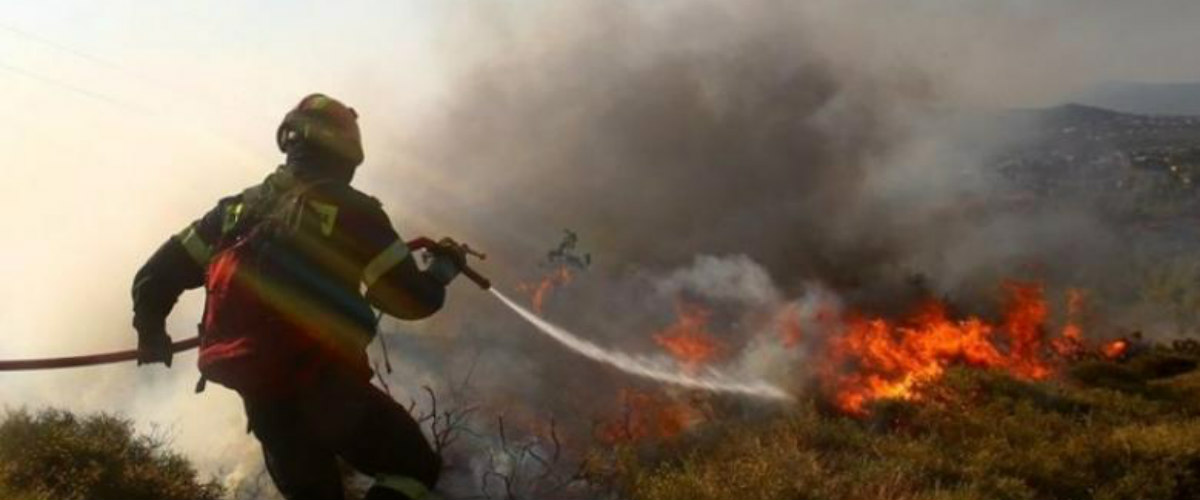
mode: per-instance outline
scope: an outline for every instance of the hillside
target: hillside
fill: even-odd
[[[1092,202],[1112,216],[1128,217],[1149,214],[1147,207],[1171,202],[1158,213],[1165,216],[1191,216],[1196,214],[1196,182],[1200,173],[1200,117],[1174,117],[1135,115],[1075,104],[1041,110],[1017,112],[1004,117],[1010,127],[1022,129],[1025,137],[999,152],[990,162],[991,166],[1037,201],[1053,202],[1065,199]]]

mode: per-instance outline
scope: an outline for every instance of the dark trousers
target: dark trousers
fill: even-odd
[[[288,397],[243,397],[251,429],[262,445],[268,471],[278,489],[289,500],[340,500],[344,497],[342,479],[335,458],[340,457],[361,473],[374,477],[382,475],[403,476],[414,479],[430,490],[434,487],[441,469],[441,462],[422,433],[420,427],[403,407],[370,383],[335,374],[320,377],[309,386]],[[407,498],[401,494],[377,485],[367,492],[367,498]]]

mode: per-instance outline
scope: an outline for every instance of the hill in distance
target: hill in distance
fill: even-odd
[[[1098,85],[1071,98],[1072,101],[1087,105],[1105,108],[1126,113],[1153,115],[1200,115],[1200,82],[1186,83],[1157,83],[1111,82]]]

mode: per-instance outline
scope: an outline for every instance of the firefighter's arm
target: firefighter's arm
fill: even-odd
[[[397,238],[394,242],[370,262],[364,270],[363,281],[367,288],[367,299],[376,307],[388,314],[401,319],[413,320],[428,317],[442,308],[445,298],[445,288],[458,273],[457,266],[447,258],[437,255],[426,270],[419,269],[413,256],[403,241]]]
[[[162,244],[135,275],[132,292],[134,307],[134,325],[139,331],[153,329],[163,330],[167,318],[178,298],[185,290],[197,287],[203,284],[203,269],[188,253],[179,240],[173,237]]]
[[[163,243],[136,273],[132,289],[134,316],[133,325],[138,334],[139,354],[139,364],[161,362],[169,366],[171,361],[170,344],[171,340],[166,331],[165,322],[179,297],[184,291],[204,285],[205,267],[211,255],[211,246],[220,233],[219,217],[221,210],[219,206]]]

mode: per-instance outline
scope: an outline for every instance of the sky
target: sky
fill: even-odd
[[[4,157],[0,187],[0,277],[0,358],[71,355],[132,347],[129,289],[134,272],[162,241],[208,210],[216,200],[259,180],[281,160],[272,138],[281,116],[303,96],[316,90],[336,97],[359,109],[368,159],[356,183],[366,191],[386,191],[389,212],[404,234],[443,234],[478,224],[476,219],[423,215],[420,204],[446,197],[465,207],[507,206],[521,200],[498,200],[475,184],[452,178],[402,147],[429,123],[444,122],[464,78],[519,49],[524,62],[556,57],[552,43],[593,27],[554,2],[485,0],[297,1],[0,1],[0,151]],[[762,1],[786,14],[811,18],[809,35],[827,57],[879,71],[913,65],[936,80],[945,105],[996,107],[1043,106],[1102,81],[1200,81],[1200,3],[1186,0],[1080,2],[1063,0],[840,2],[828,0],[796,3]],[[81,411],[116,410],[135,415],[140,426],[162,425],[205,471],[229,473],[258,457],[253,441],[246,437],[237,397],[220,389],[193,396],[195,354],[183,354],[171,370],[123,365],[56,372],[0,375],[0,404],[10,408],[54,405]],[[673,22],[687,1],[616,2],[645,17],[649,29]],[[182,302],[168,325],[176,339],[192,336],[201,298],[193,292]],[[708,1],[740,30],[755,26],[737,3]],[[697,39],[677,46],[697,50],[727,34],[717,25]],[[437,323],[412,328],[437,330]]]

